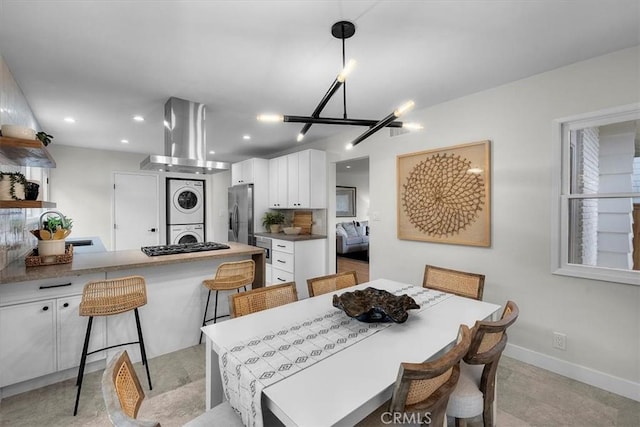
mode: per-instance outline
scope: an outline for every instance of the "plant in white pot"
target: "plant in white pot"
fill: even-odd
[[[40,228],[31,232],[38,238],[38,253],[40,256],[59,255],[65,254],[65,239],[71,232],[73,224],[72,219],[57,211],[45,211],[40,217]],[[50,216],[53,214],[57,216]]]
[[[25,200],[25,188],[27,181],[24,175],[19,172],[0,172],[0,200]]]
[[[262,218],[262,223],[266,230],[272,233],[279,233],[280,231],[281,224],[283,224],[285,220],[284,215],[280,212],[266,211]]]

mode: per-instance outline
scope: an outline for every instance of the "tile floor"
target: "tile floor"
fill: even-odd
[[[503,356],[498,373],[498,406],[497,425],[501,427],[524,427],[529,426],[552,427],[603,427],[607,426],[640,427],[640,402],[636,402],[515,360]],[[143,366],[135,364],[147,397],[141,407],[139,418],[159,421],[163,427],[180,426],[204,411],[204,387],[205,365],[204,344],[149,360],[154,389],[147,392]],[[42,426],[110,426],[104,407],[100,387],[101,371],[85,375],[78,416],[72,416],[76,388],[74,379],[68,380],[32,391],[3,399],[0,403],[0,427]],[[373,413],[358,426],[389,426]],[[467,425],[474,427],[481,425],[481,418],[476,418]],[[377,410],[380,414],[385,408]]]

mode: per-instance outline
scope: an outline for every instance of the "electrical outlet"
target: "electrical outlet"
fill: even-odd
[[[553,347],[560,350],[566,350],[566,334],[565,334],[558,332],[554,332],[553,335]]]

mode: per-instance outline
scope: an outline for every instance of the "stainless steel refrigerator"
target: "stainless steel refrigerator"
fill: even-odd
[[[238,242],[251,245],[255,245],[254,225],[254,188],[253,184],[245,184],[228,188],[228,241]]]

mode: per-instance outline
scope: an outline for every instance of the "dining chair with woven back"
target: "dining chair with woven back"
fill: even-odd
[[[419,425],[426,424],[434,426],[446,426],[446,410],[449,397],[455,388],[459,377],[459,367],[460,361],[467,352],[471,341],[471,334],[469,328],[465,325],[460,325],[456,345],[441,357],[435,360],[422,363],[401,363],[389,407],[390,419]]]
[[[276,285],[258,288],[243,292],[229,295],[229,304],[231,317],[238,317],[291,303],[298,300],[295,281]]]
[[[160,423],[156,421],[137,419],[138,413],[144,400],[145,396],[134,368],[125,349],[115,354],[108,363],[103,373],[101,386],[107,414],[113,426],[118,427],[160,427]],[[227,427],[238,427],[243,426],[242,421],[226,400],[212,409],[190,421],[184,426],[195,427],[214,426]]]
[[[423,277],[423,287],[438,290],[449,293],[478,300],[482,300],[485,276],[483,274],[473,273],[444,268],[430,265],[426,265]]]
[[[356,271],[349,271],[340,273],[328,275],[307,279],[309,295],[311,297],[331,292],[353,286],[359,284]]]
[[[507,342],[507,328],[515,322],[519,314],[519,307],[512,301],[508,301],[499,321],[477,321],[471,331],[472,335],[470,346],[460,365],[460,379],[450,398],[447,409],[447,415],[454,418],[456,427],[466,425],[465,419],[474,417],[482,414],[484,427],[493,427],[495,422],[494,415],[494,405],[496,390],[496,376],[499,360]]]

